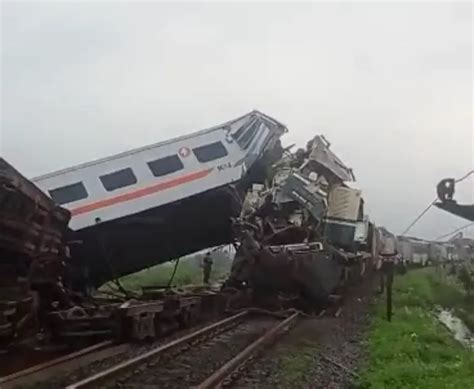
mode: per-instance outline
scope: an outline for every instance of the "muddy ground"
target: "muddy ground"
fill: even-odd
[[[357,370],[363,361],[366,343],[364,339],[370,320],[371,312],[374,306],[375,288],[375,281],[371,280],[363,285],[351,289],[338,317],[334,317],[335,309],[329,310],[325,316],[319,317],[307,317],[301,320],[299,324],[256,360],[233,385],[238,388],[318,388],[330,389],[351,387],[357,379]]]

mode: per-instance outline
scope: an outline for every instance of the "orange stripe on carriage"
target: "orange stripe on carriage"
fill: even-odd
[[[133,191],[109,198],[88,204],[76,208],[71,210],[71,214],[74,216],[90,212],[102,208],[143,197],[187,183],[203,178],[209,175],[213,168],[209,168],[181,176],[175,178]]]

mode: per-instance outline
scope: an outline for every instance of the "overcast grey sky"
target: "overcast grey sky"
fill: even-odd
[[[473,167],[473,100],[472,95],[473,11],[470,3],[249,3],[151,3],[79,2],[36,3],[2,2],[1,155],[30,177],[221,123],[256,108],[285,123],[291,131],[282,141],[304,143],[314,135],[322,132],[332,143],[333,149],[354,171],[364,192],[371,219],[399,234],[434,197],[436,183],[446,176],[460,177]],[[433,208],[413,229],[411,233],[432,239],[467,222]],[[458,188],[458,200],[474,202],[472,178]]]

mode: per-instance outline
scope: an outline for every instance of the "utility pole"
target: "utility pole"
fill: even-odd
[[[382,270],[382,289],[385,283],[386,297],[386,315],[387,321],[391,322],[392,312],[392,289],[394,277],[394,256],[387,256],[383,259]]]
[[[391,322],[392,314],[392,289],[394,277],[394,264],[392,260],[390,260],[386,262],[386,294],[387,298],[386,303],[387,313],[386,311],[387,317],[387,321]]]

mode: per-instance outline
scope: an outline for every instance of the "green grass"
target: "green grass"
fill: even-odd
[[[175,262],[158,265],[129,275],[120,278],[120,283],[126,291],[139,292],[143,286],[167,286],[173,273]],[[172,282],[172,286],[177,287],[193,284],[202,284],[203,280],[203,274],[202,269],[197,263],[190,260],[185,259],[180,261],[175,275]],[[215,261],[211,273],[211,282],[220,279],[228,274],[230,267],[230,261]],[[111,281],[101,287],[99,291],[115,291],[118,289]]]
[[[404,276],[395,278],[393,294],[394,314],[391,322],[385,321],[385,302],[382,298],[378,304],[368,341],[369,345],[369,356],[357,387],[366,388],[468,388],[474,388],[474,353],[466,349],[456,341],[444,326],[437,321],[432,312],[435,306],[439,305],[459,311],[464,308],[469,316],[474,312],[474,306],[469,305],[462,291],[456,283],[447,277],[443,277],[432,269],[424,269],[410,272]]]
[[[469,299],[455,276],[451,276],[447,275],[447,270],[430,268],[428,269],[422,269],[410,272],[404,277],[398,278],[394,286],[394,293],[396,293],[399,304],[424,307],[426,309],[433,309],[437,306],[441,306],[445,308],[452,309],[456,315],[461,318],[470,329],[474,332],[474,299],[471,295]]]
[[[314,359],[317,352],[317,343],[309,340],[305,340],[285,349],[285,354],[278,360],[278,371],[277,375],[278,381],[283,388],[299,388],[303,387],[303,384],[309,381],[309,377],[306,377],[307,374],[311,374],[314,364]]]

